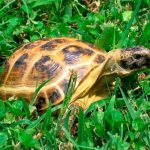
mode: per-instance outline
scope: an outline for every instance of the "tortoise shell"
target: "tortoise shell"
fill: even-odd
[[[104,62],[106,57],[106,52],[102,51],[98,49],[94,46],[90,44],[82,42],[76,39],[70,38],[52,38],[50,39],[40,40],[28,43],[22,46],[14,52],[10,58],[6,61],[4,67],[4,71],[1,76],[0,85],[0,97],[5,100],[12,96],[18,97],[23,96],[27,102],[31,101],[33,94],[39,84],[40,84],[44,81],[50,78],[52,79],[47,83],[38,93],[36,99],[36,106],[38,110],[43,110],[47,108],[50,101],[54,105],[55,105],[63,101],[67,85],[70,78],[71,72],[73,69],[77,74],[77,80],[76,87],[78,87],[81,83],[96,66],[98,66]]]

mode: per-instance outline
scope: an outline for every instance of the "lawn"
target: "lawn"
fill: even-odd
[[[112,96],[92,104],[88,109],[84,111],[80,108],[78,114],[74,114],[66,113],[71,109],[67,106],[73,93],[75,81],[71,78],[68,84],[68,89],[63,103],[53,107],[51,104],[44,114],[38,114],[35,107],[32,104],[28,105],[25,101],[23,97],[18,100],[9,100],[5,102],[0,98],[0,149],[4,150],[23,149],[49,150],[53,149],[68,150],[74,149],[93,150],[126,150],[130,149],[143,150],[150,150],[150,67],[141,71],[139,71],[124,79],[116,78],[115,87]],[[113,49],[130,47],[140,45],[142,45],[150,49],[150,0],[75,0],[0,0],[0,73],[3,73],[3,64],[8,57],[13,53],[18,46],[24,43],[50,37],[73,37],[89,43],[94,44],[98,47],[103,49],[108,52]],[[68,130],[68,121],[71,114],[76,115],[76,121],[71,131]],[[40,88],[46,84],[47,80],[35,91],[35,95]],[[66,114],[64,121],[63,127],[62,122],[63,114]],[[60,113],[57,116],[55,112],[62,108]],[[71,108],[73,113],[75,108]]]

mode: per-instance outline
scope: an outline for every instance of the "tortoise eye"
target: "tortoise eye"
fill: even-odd
[[[139,54],[135,54],[133,57],[136,59],[140,59],[142,56]]]

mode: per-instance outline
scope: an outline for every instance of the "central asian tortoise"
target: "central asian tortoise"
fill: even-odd
[[[150,51],[142,46],[133,47],[129,48],[112,50],[108,53],[97,48],[93,45],[79,41],[77,39],[61,37],[63,38],[54,38],[36,41],[28,43],[20,47],[12,55],[4,64],[4,71],[0,77],[0,98],[5,100],[13,96],[17,98],[23,96],[27,102],[31,102],[34,92],[38,86],[44,81],[51,78],[50,82],[47,83],[37,94],[36,98],[35,105],[39,111],[45,110],[48,106],[50,102],[54,105],[56,105],[62,102],[64,98],[66,88],[72,72],[72,70],[77,73],[77,79],[74,93],[69,104],[73,105],[80,106],[84,109],[88,108],[89,105],[94,102],[107,97],[111,95],[108,86],[114,82],[116,77],[124,77],[129,75],[137,70],[150,66]]]

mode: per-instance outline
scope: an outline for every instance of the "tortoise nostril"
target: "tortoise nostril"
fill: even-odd
[[[142,56],[139,54],[135,54],[133,57],[136,59],[140,59]]]

